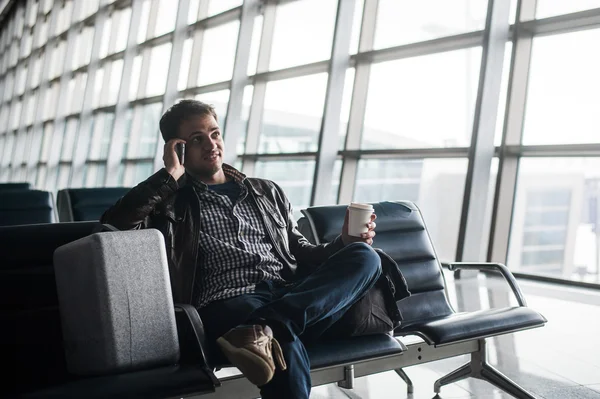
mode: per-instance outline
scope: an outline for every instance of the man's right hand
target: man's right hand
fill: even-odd
[[[179,161],[179,159],[175,150],[175,145],[178,143],[185,143],[185,140],[179,139],[172,139],[165,143],[164,148],[163,159],[165,167],[168,173],[177,181],[185,172],[185,168]]]

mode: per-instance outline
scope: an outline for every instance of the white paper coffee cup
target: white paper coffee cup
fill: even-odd
[[[369,204],[361,203],[356,203],[352,202],[348,207],[349,211],[348,228],[348,234],[352,236],[360,237],[362,233],[368,232],[367,224],[370,223],[371,217],[373,213],[373,206]]]

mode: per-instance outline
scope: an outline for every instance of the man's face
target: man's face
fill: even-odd
[[[182,121],[179,128],[178,137],[186,141],[185,156],[185,167],[191,172],[202,177],[211,177],[221,170],[223,161],[224,151],[224,145],[218,123],[212,115],[196,115]]]

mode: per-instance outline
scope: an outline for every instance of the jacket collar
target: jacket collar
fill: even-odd
[[[223,163],[222,167],[223,171],[226,176],[232,178],[236,182],[240,184],[244,184],[247,176],[233,167],[227,164]],[[181,183],[188,185],[191,185],[203,191],[208,190],[208,185],[192,174],[186,171],[186,172],[182,178],[183,180],[185,176],[185,181],[180,181],[180,185],[182,185]]]

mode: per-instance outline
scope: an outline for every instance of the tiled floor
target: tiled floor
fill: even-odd
[[[600,291],[568,287],[519,279],[519,284],[529,305],[544,315],[549,320],[545,327],[516,333],[488,340],[488,359],[491,364],[537,397],[547,399],[588,398],[600,398]],[[434,381],[468,361],[465,356],[411,367],[404,369],[414,383],[414,392],[411,396],[406,393],[406,386],[394,371],[357,379],[353,390],[345,390],[333,385],[314,387],[311,397],[315,399],[334,398],[373,399],[434,398],[433,385]],[[453,304],[458,311],[499,307],[516,304],[508,287],[502,279],[484,277],[456,280],[448,272],[447,280]],[[470,378],[444,387],[438,398],[510,398],[511,396],[502,392],[486,382]]]

